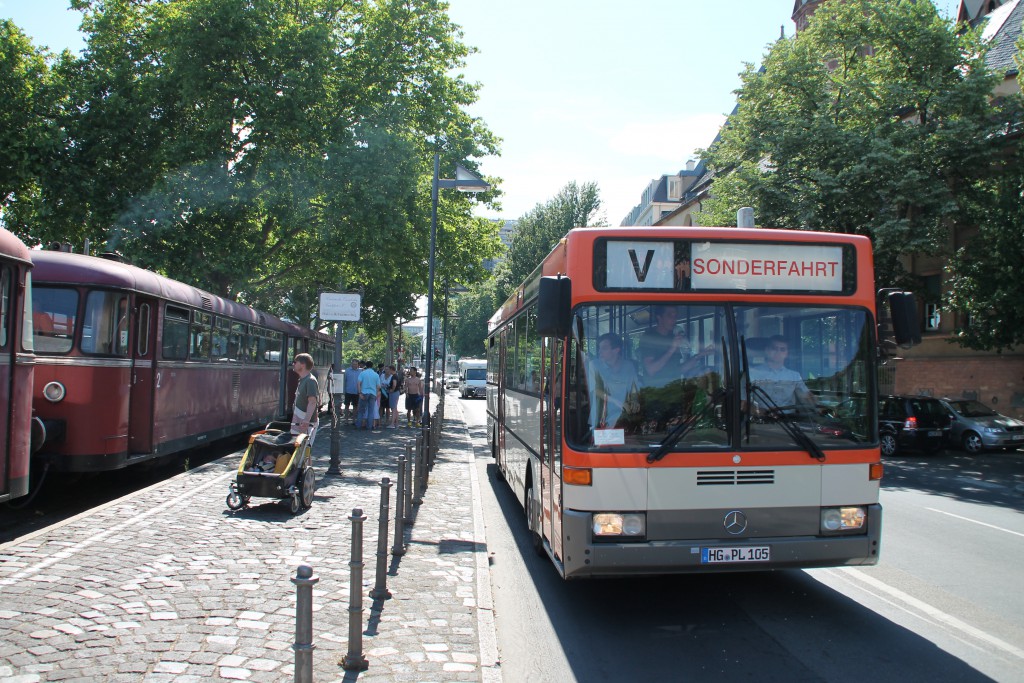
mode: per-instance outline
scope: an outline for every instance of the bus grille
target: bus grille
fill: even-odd
[[[775,484],[774,470],[760,470],[728,471],[717,470],[713,471],[697,471],[697,486],[724,486],[766,484]]]

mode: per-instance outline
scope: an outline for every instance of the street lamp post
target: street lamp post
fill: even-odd
[[[434,157],[431,208],[430,247],[428,274],[428,289],[426,335],[427,350],[423,417],[425,426],[429,427],[430,413],[430,396],[432,389],[432,370],[434,365],[433,322],[433,308],[438,196],[440,188],[452,188],[468,192],[478,192],[490,190],[489,184],[459,164],[456,165],[456,177],[452,179],[439,179],[440,154],[435,152]]]

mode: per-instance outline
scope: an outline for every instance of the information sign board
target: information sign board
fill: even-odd
[[[359,321],[361,312],[361,294],[322,292],[320,296],[319,316],[321,320],[332,321]]]

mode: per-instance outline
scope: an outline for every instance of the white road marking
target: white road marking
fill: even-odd
[[[926,509],[930,511],[950,516],[960,520],[969,522],[1004,532],[1022,537],[1024,537],[1024,533],[1014,531],[1001,527],[993,525],[944,511],[938,509],[927,507]]]
[[[863,584],[862,588],[877,598],[886,602],[895,608],[910,614],[915,614],[914,610],[928,617],[957,634],[981,641],[1016,658],[1024,660],[1024,650],[1004,641],[999,638],[966,623],[959,619],[931,605],[879,580],[856,568],[843,567],[825,571],[844,575]],[[885,595],[889,596],[895,600],[886,599]],[[865,585],[874,590],[866,590]]]

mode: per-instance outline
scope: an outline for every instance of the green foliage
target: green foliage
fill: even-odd
[[[1019,133],[1002,161],[1003,171],[981,189],[974,198],[980,220],[977,231],[965,246],[960,248],[948,264],[946,305],[951,309],[961,311],[971,316],[970,323],[957,330],[956,342],[971,348],[993,350],[1005,350],[1024,344],[1024,284],[1020,275],[1024,256],[1024,152]]]
[[[497,294],[497,282],[492,278],[482,282],[459,295],[455,300],[453,308],[456,322],[452,326],[451,338],[454,353],[460,357],[477,357],[485,354],[485,340],[488,333],[487,322],[494,313],[501,302]]]
[[[139,265],[315,326],[318,291],[343,289],[363,291],[363,323],[376,334],[399,316],[413,314],[415,295],[426,290],[432,156],[442,154],[442,169],[454,169],[455,162],[496,153],[497,141],[483,123],[466,112],[478,89],[457,74],[470,50],[438,0],[377,0],[343,4],[332,0],[170,0],[73,0],[88,38],[84,57],[57,65],[68,95],[57,116],[65,138],[43,182],[30,234],[36,239],[105,242]],[[445,192],[439,207],[439,275],[470,282],[480,277],[478,263],[497,252],[495,231],[470,217],[474,202],[493,202],[496,190],[480,197]]]
[[[872,238],[879,286],[905,282],[903,258],[912,253],[938,253],[946,243],[950,222],[964,218],[967,208],[962,200],[963,189],[991,175],[1006,120],[989,98],[997,79],[984,66],[985,48],[976,32],[957,35],[951,22],[941,18],[931,3],[902,0],[853,0],[823,4],[804,32],[772,44],[760,71],[749,65],[741,75],[738,108],[705,158],[718,174],[700,220],[703,225],[735,225],[735,212],[742,206],[754,206],[759,225],[862,234]]]
[[[579,185],[573,180],[562,188],[554,198],[543,204],[538,205],[518,219],[515,233],[506,258],[498,267],[495,274],[498,284],[497,296],[501,302],[532,273],[571,228],[599,224],[592,222],[601,205],[597,183],[589,182]]]
[[[9,20],[0,20],[0,209],[5,227],[22,235],[28,235],[25,227],[32,215],[38,200],[40,176],[46,167],[48,156],[53,145],[56,133],[52,122],[59,91],[53,84],[46,53],[33,47],[27,36]]]

